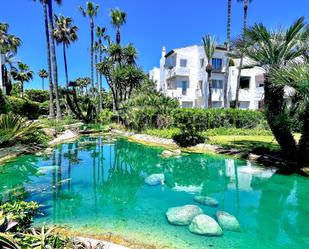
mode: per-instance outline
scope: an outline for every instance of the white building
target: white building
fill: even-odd
[[[6,87],[4,85],[4,79],[3,81],[4,74],[3,76],[4,72],[4,57],[0,52],[0,89],[4,95],[6,92]]]
[[[163,47],[160,63],[160,68],[153,68],[149,73],[150,78],[157,82],[157,89],[162,91],[168,96],[178,99],[182,107],[208,108],[208,90],[207,74],[205,70],[207,62],[203,46],[194,45],[182,48],[174,49],[167,53],[165,47]],[[258,109],[263,100],[263,70],[259,68],[242,70],[241,77],[239,97],[240,109]],[[212,60],[213,71],[212,72],[212,106],[216,108],[224,107],[224,87],[226,79],[227,52],[225,48],[217,47],[216,51]],[[228,104],[235,100],[238,71],[238,66],[229,67],[228,88]],[[240,64],[236,59],[235,64]]]

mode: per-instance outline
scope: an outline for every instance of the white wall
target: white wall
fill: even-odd
[[[4,63],[4,57],[1,53],[0,55],[0,89],[1,89],[3,94],[6,94],[6,89],[4,85],[4,82],[2,82],[3,74],[2,76],[2,72],[1,68],[2,70],[2,66]]]

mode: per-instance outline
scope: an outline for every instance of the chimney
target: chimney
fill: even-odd
[[[164,58],[166,54],[166,48],[167,47],[163,46],[162,51],[162,58]]]

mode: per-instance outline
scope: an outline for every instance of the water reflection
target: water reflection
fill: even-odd
[[[262,241],[274,248],[285,246],[303,247],[307,245],[309,236],[307,227],[308,221],[308,179],[297,176],[283,176],[274,174],[271,170],[261,170],[249,162],[224,158],[220,156],[211,156],[195,154],[167,159],[160,156],[161,150],[147,147],[121,139],[115,140],[108,138],[97,137],[95,138],[84,138],[74,143],[58,146],[49,158],[26,157],[0,169],[0,191],[2,199],[9,198],[8,190],[24,189],[30,200],[36,200],[46,205],[47,216],[46,220],[58,224],[73,224],[86,225],[92,223],[114,229],[121,227],[126,231],[124,227],[138,225],[146,230],[149,225],[154,231],[156,227],[163,234],[167,233],[173,236],[174,231],[165,223],[164,212],[168,207],[192,203],[192,196],[198,193],[216,198],[219,202],[219,209],[227,211],[237,216],[243,226],[243,233],[236,238],[246,237],[256,241]],[[165,177],[165,186],[159,187],[149,187],[144,185],[144,177],[155,173],[163,173]],[[214,214],[216,209],[206,209],[207,213]],[[38,191],[28,191],[34,188]]]

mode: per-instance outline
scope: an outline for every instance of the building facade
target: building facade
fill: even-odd
[[[203,46],[194,45],[182,48],[171,50],[168,54],[163,46],[160,62],[160,68],[153,68],[149,73],[149,77],[157,83],[157,90],[160,90],[168,96],[179,99],[181,107],[188,108],[208,108],[208,100],[209,90],[207,78],[207,74],[205,68],[208,63]],[[213,68],[212,75],[212,108],[219,108],[224,107],[224,87],[227,81],[227,88],[228,106],[232,105],[235,100],[238,74],[238,68],[239,60],[234,61],[236,66],[228,67],[228,78],[226,73],[228,60],[226,48],[217,47],[211,63]],[[262,104],[264,96],[263,85],[264,80],[263,75],[263,70],[259,68],[247,69],[241,71],[239,98],[239,108],[244,109],[258,109]]]

